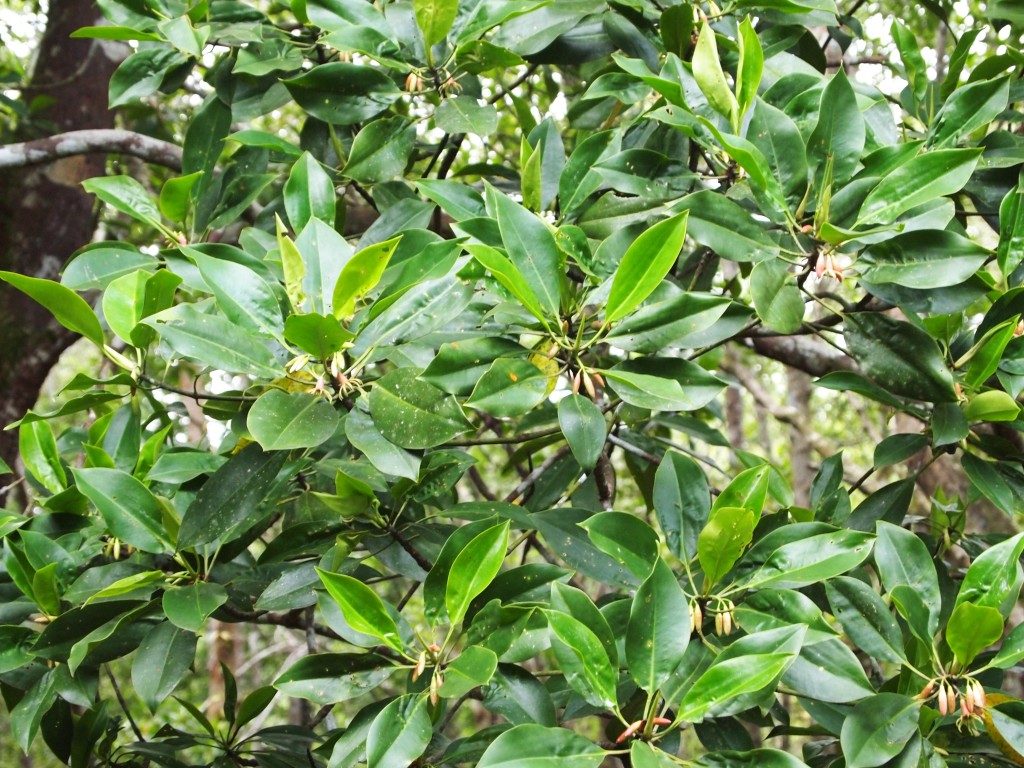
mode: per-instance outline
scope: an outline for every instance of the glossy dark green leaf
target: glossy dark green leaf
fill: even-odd
[[[184,630],[169,622],[162,622],[151,629],[141,644],[132,664],[132,683],[136,692],[151,711],[155,712],[160,703],[172,694],[192,665],[196,650],[197,638],[193,632]]]
[[[569,445],[574,457],[583,469],[587,471],[592,470],[604,450],[606,434],[606,423],[601,410],[589,399],[580,395],[570,395],[559,401],[558,408],[559,426]]]
[[[217,300],[218,307],[226,317],[236,324],[262,335],[280,336],[283,326],[281,311],[277,298],[270,286],[258,273],[246,266],[224,259],[213,258],[191,248],[183,247],[182,251],[196,264],[206,283],[210,287]]]
[[[672,449],[665,454],[656,472],[653,490],[653,504],[661,528],[670,550],[679,557],[689,559],[696,555],[698,535],[706,524],[711,506],[711,498],[707,479],[700,467],[694,460]]]
[[[538,300],[546,315],[554,316],[558,313],[565,288],[564,258],[549,227],[543,220],[503,194],[489,187],[488,194],[488,205],[493,209],[509,259],[519,272]]]
[[[347,163],[342,171],[344,175],[361,183],[372,184],[387,181],[403,174],[415,146],[416,132],[415,125],[404,118],[384,118],[372,122],[363,127],[354,138]]]
[[[652,694],[661,687],[682,662],[690,637],[690,612],[687,600],[674,574],[662,559],[658,559],[651,573],[638,589],[632,603],[625,645],[627,667],[632,677],[642,689]]]
[[[60,324],[72,331],[84,336],[99,346],[103,346],[103,332],[95,312],[78,294],[59,283],[44,279],[31,277],[10,272],[0,271],[0,279],[26,294],[46,308]]]
[[[344,62],[333,62],[319,65],[295,78],[282,81],[298,105],[310,114],[326,122],[341,125],[351,125],[368,120],[382,112],[400,97],[400,90],[382,70],[374,67]]]
[[[842,639],[833,637],[814,644],[805,644],[799,655],[783,675],[782,683],[799,695],[814,698],[819,701],[843,704],[860,700],[875,693],[875,689],[870,683],[858,658]]]
[[[293,165],[284,186],[284,204],[292,229],[299,233],[313,217],[325,222],[332,223],[335,217],[335,194],[334,185],[330,177],[320,164],[309,152],[305,152]]]
[[[612,707],[616,705],[616,674],[606,651],[595,633],[582,622],[560,611],[546,611],[552,634],[552,643],[556,656],[569,684],[588,702],[598,707]]]
[[[697,553],[704,575],[704,592],[707,593],[724,576],[729,572],[751,541],[756,521],[753,511],[740,507],[717,507],[698,536]]]
[[[345,434],[350,443],[362,453],[375,468],[384,473],[398,477],[402,477],[415,481],[418,477],[420,461],[417,457],[386,439],[381,433],[369,415],[357,409],[349,413],[344,422]]]
[[[479,379],[465,405],[470,408],[482,411],[499,418],[519,416],[531,410],[542,402],[549,393],[550,375],[525,359],[509,357],[503,357],[495,360]]]
[[[273,389],[260,396],[249,411],[246,422],[248,430],[265,451],[272,451],[314,447],[324,442],[334,434],[339,424],[338,413],[325,398],[299,392],[287,393],[281,390]]]
[[[530,314],[545,323],[549,317],[538,298],[524,276],[512,261],[499,250],[485,245],[472,244],[466,246],[466,250],[486,269],[491,273],[498,282],[516,298]]]
[[[165,48],[149,47],[129,55],[117,68],[110,80],[109,89],[109,103],[112,108],[132,103],[155,94],[171,71],[187,62],[186,57],[176,51]]]
[[[856,226],[893,222],[901,214],[932,199],[953,194],[961,190],[970,178],[980,158],[980,149],[952,149],[931,151],[917,155],[884,177],[865,199],[858,213]]]
[[[935,342],[922,330],[906,322],[875,313],[860,312],[846,315],[844,334],[849,350],[867,375],[885,389],[893,394],[913,399],[934,402],[956,401],[952,376]]]
[[[540,681],[520,666],[500,663],[490,685],[485,686],[483,702],[487,709],[501,715],[514,725],[535,723],[544,726],[554,726],[556,721],[554,704],[549,693]]]
[[[774,175],[779,181],[788,201],[798,204],[808,186],[808,165],[804,141],[796,124],[786,113],[758,98],[755,102],[748,127],[747,138],[761,151]],[[719,194],[711,197],[722,198]]]
[[[172,308],[145,319],[145,323],[155,329],[162,340],[180,355],[220,370],[266,378],[277,378],[284,370],[262,338],[238,326],[226,317],[204,313],[191,304],[179,304]]]
[[[924,449],[928,444],[928,439],[925,435],[900,433],[888,436],[877,445],[874,450],[873,466],[880,468],[894,465],[902,462]]]
[[[831,533],[825,533],[785,544],[775,550],[759,569],[752,574],[745,583],[748,588],[761,588],[769,586],[796,589],[840,575],[859,565],[871,554],[873,537],[869,534],[850,530],[839,530]]]
[[[428,746],[432,732],[432,727],[428,709],[428,698],[423,694],[409,694],[392,700],[375,718],[367,735],[366,748],[368,768],[405,768],[418,758]]]
[[[427,448],[442,444],[467,430],[468,423],[455,399],[418,377],[415,369],[401,368],[387,374],[375,383],[369,397],[370,410],[375,424],[385,438],[404,448]]]
[[[843,69],[833,76],[822,92],[818,121],[808,139],[807,152],[809,164],[820,187],[824,177],[823,171],[830,157],[833,165],[832,178],[835,184],[840,184],[850,179],[859,163],[865,144],[866,135],[865,120],[857,103],[856,95],[845,73]]]
[[[396,670],[385,658],[369,653],[322,653],[305,656],[290,667],[273,682],[274,687],[286,695],[303,698],[319,705],[331,704],[349,700],[371,691],[389,678]]]
[[[988,664],[992,666],[1003,669],[1010,668],[1024,658],[1024,622],[1013,628],[1004,638],[998,651]]]
[[[899,626],[881,597],[868,585],[857,579],[839,576],[824,583],[833,614],[856,646],[880,661],[899,663],[905,660],[904,641]]]
[[[598,768],[604,760],[605,752],[594,743],[567,729],[530,724],[522,724],[514,727],[498,736],[488,747],[478,763],[478,768],[544,768],[554,761],[565,768]]]
[[[674,411],[690,411],[703,407],[720,393],[726,384],[695,364],[678,358],[647,357],[622,362],[602,372],[617,395],[629,404],[653,410]]]
[[[890,594],[897,586],[905,586],[919,596],[929,613],[928,627],[931,633],[937,628],[938,614],[941,598],[934,562],[924,542],[914,534],[900,527],[880,521],[877,527],[877,535],[874,552],[875,563],[884,588]]]
[[[414,0],[413,5],[417,24],[422,32],[425,44],[428,48],[445,39],[457,16],[459,4],[457,0]]]
[[[891,283],[919,289],[939,288],[956,285],[965,281],[981,267],[990,255],[990,251],[973,241],[952,232],[936,230],[925,230],[901,234],[863,250],[857,262],[857,271],[863,279],[871,283]]]
[[[258,445],[251,445],[236,454],[204,483],[183,516],[178,535],[178,549],[185,549],[218,542],[225,542],[245,531],[246,523],[254,523],[266,514],[259,508],[272,487],[287,458],[286,452],[263,452]]]
[[[1010,83],[1008,78],[998,78],[965,84],[953,91],[940,108],[930,126],[928,141],[930,146],[942,147],[956,144],[963,138],[995,120],[1007,107],[1010,94]]]
[[[594,515],[581,524],[596,547],[626,567],[640,579],[646,579],[658,560],[659,541],[657,535],[652,528],[636,516],[621,512],[602,512]]]
[[[496,131],[498,127],[499,115],[493,106],[479,104],[476,98],[467,96],[444,99],[435,112],[434,117],[438,127],[450,134],[469,133],[481,136],[488,136]]]
[[[759,261],[778,253],[778,246],[766,234],[763,225],[752,218],[750,213],[727,197],[708,190],[701,190],[685,197],[674,209],[688,211],[687,232],[692,239],[728,259],[739,262]]]
[[[21,423],[19,427],[18,444],[19,454],[26,469],[41,485],[52,493],[59,493],[67,487],[67,476],[61,461],[55,435],[50,424],[44,421],[31,421]]]
[[[112,534],[126,543],[147,552],[162,553],[172,548],[171,539],[164,526],[164,512],[159,500],[136,478],[118,469],[91,468],[73,470],[77,486],[98,509],[106,525]]]
[[[920,702],[910,697],[893,693],[881,693],[861,701],[843,723],[841,735],[841,743],[848,768],[871,768],[882,765],[900,753],[904,746],[917,731]]]
[[[228,600],[227,590],[220,584],[208,582],[198,582],[196,583],[167,589],[164,593],[162,603],[164,612],[171,624],[195,634],[203,630],[210,615]]]
[[[750,287],[752,300],[758,315],[767,327],[784,334],[794,333],[802,326],[804,311],[804,302],[794,276],[789,271],[785,263],[780,260],[768,260],[756,264],[750,276]]]
[[[685,211],[669,219],[660,222],[644,232],[629,246],[622,258],[612,283],[605,311],[605,322],[611,323],[623,318],[634,310],[654,291],[671,269],[682,247],[685,238],[688,215]]]

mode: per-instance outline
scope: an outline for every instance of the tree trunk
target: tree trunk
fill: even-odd
[[[104,174],[105,155],[99,154],[67,158],[47,165],[0,172],[0,268],[36,277],[55,279],[71,253],[90,240],[95,224],[93,200],[79,187],[82,180]],[[75,129],[113,127],[113,113],[108,110],[107,84],[117,65],[109,43],[68,37],[78,28],[99,23],[102,16],[92,0],[51,0],[48,19],[32,77],[23,95],[27,103],[43,104],[30,126],[21,126],[17,138],[23,140]],[[4,342],[0,350],[0,426],[12,422],[35,403],[43,380],[64,349],[73,341],[75,336],[57,324],[45,309],[18,292],[0,284],[0,336]],[[17,454],[17,431],[0,432],[0,456],[13,467]]]

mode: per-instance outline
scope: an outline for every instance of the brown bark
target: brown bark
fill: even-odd
[[[42,278],[55,279],[70,254],[90,240],[95,224],[93,201],[80,187],[81,180],[104,174],[104,154],[70,157],[47,165],[0,172],[0,268]],[[51,0],[48,20],[33,75],[24,93],[24,100],[44,104],[30,126],[22,126],[16,139],[27,140],[75,129],[113,127],[113,114],[108,110],[107,84],[118,63],[109,56],[110,44],[68,37],[78,28],[99,23],[102,16],[92,0]],[[75,337],[56,323],[47,311],[28,298],[4,285],[0,289],[0,334],[4,342],[0,349],[0,426],[14,421],[33,405],[48,371]],[[13,466],[17,453],[17,432],[0,432],[0,456]]]

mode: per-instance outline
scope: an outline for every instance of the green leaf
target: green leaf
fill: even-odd
[[[996,422],[1015,421],[1020,414],[1021,410],[1015,399],[1005,392],[1000,390],[994,390],[981,393],[971,398],[963,408],[963,414],[968,422],[982,421],[989,422]]]
[[[183,630],[170,622],[162,622],[150,630],[140,645],[132,665],[132,684],[136,692],[151,712],[155,712],[161,702],[170,697],[193,663],[197,644],[197,636],[192,632]]]
[[[470,427],[454,398],[419,378],[416,369],[400,368],[387,374],[375,383],[369,395],[370,412],[375,424],[386,439],[403,448],[428,448],[443,444]]]
[[[1024,622],[1013,628],[1005,637],[998,651],[990,661],[988,665],[1002,669],[1008,669],[1024,658]]]
[[[187,58],[179,52],[161,47],[149,47],[129,55],[118,67],[110,79],[109,88],[109,104],[110,108],[126,105],[156,93],[170,73],[181,66],[187,64]]]
[[[879,595],[865,583],[856,579],[840,576],[825,582],[826,591],[833,614],[840,623],[846,633],[857,647],[880,661],[899,663],[906,661],[903,636],[895,619]]]
[[[61,461],[56,439],[51,426],[44,421],[21,422],[18,440],[19,454],[25,467],[40,484],[52,493],[59,493],[67,487],[67,477]]]
[[[663,560],[658,559],[651,573],[638,589],[632,601],[625,645],[627,667],[632,677],[643,690],[653,695],[681,664],[689,641],[689,604],[675,576]]]
[[[498,128],[499,114],[492,105],[480,105],[475,97],[468,96],[457,97],[444,99],[435,111],[435,121],[438,127],[450,134],[460,134],[469,133],[481,136],[488,136],[496,132]]]
[[[427,749],[432,733],[432,726],[428,708],[428,698],[421,694],[408,694],[392,700],[373,720],[366,739],[367,768],[407,768]]]
[[[172,624],[184,630],[194,633],[202,631],[209,616],[228,600],[227,590],[220,583],[199,582],[189,585],[166,589],[162,601],[164,613]]]
[[[893,394],[913,399],[934,402],[956,402],[952,376],[934,340],[922,330],[908,323],[875,313],[861,312],[846,314],[844,335],[850,352],[868,376]]]
[[[760,261],[778,253],[778,246],[766,233],[763,225],[752,218],[749,212],[726,196],[709,190],[702,190],[686,196],[672,209],[688,211],[687,233],[694,241],[711,249],[725,258],[738,262]]]
[[[552,632],[552,644],[561,669],[565,673],[567,682],[587,701],[595,706],[610,708],[616,706],[616,676],[606,651],[595,633],[582,622],[565,613],[553,610],[545,612]]]
[[[537,296],[517,267],[497,249],[484,245],[471,244],[466,246],[466,250],[486,269],[533,315],[546,325],[547,316]]]
[[[1000,639],[1002,635],[1004,623],[1003,617],[996,608],[979,606],[967,601],[958,603],[949,618],[945,632],[947,642],[961,668],[966,668],[980,652]]]
[[[370,588],[357,579],[347,575],[328,572],[317,568],[316,570],[328,592],[341,609],[346,621],[354,630],[378,638],[387,646],[400,653],[403,648],[397,625],[379,596]]]
[[[796,589],[837,576],[854,568],[866,559],[871,554],[873,537],[866,533],[848,530],[838,530],[831,533],[824,533],[784,544],[772,553],[759,569],[752,574],[744,584],[748,588],[776,587]]]
[[[761,79],[764,61],[764,55],[759,38],[748,15],[739,25],[739,64],[736,77],[736,96],[738,103],[737,117],[742,118],[754,102]]]
[[[343,329],[339,321],[332,315],[323,315],[315,313],[298,315],[290,315],[285,323],[284,336],[286,340],[295,345],[318,360],[329,360],[333,354],[341,350],[345,342],[351,340],[352,335]]]
[[[967,238],[945,230],[923,230],[899,235],[867,248],[858,256],[857,269],[860,277],[872,284],[891,283],[919,289],[941,288],[960,284],[972,276],[984,263],[991,254],[989,250]]]
[[[617,395],[630,404],[642,408],[665,411],[689,411],[698,409],[712,401],[725,386],[724,382],[711,375],[698,365],[678,358],[662,358],[650,356],[622,362],[602,372]]]
[[[161,188],[158,201],[159,209],[166,219],[176,222],[184,222],[192,206],[193,190],[201,179],[203,174],[200,170],[196,172],[167,180]]]
[[[589,399],[579,395],[570,395],[560,400],[558,406],[558,419],[560,428],[567,441],[574,456],[582,469],[588,471],[593,469],[604,450],[606,435],[606,427],[605,420],[600,408]]]
[[[346,436],[350,443],[366,457],[375,468],[384,473],[398,477],[402,477],[415,481],[418,477],[419,459],[386,439],[378,429],[369,415],[355,408],[347,417],[344,422]]]
[[[918,730],[918,720],[921,703],[910,697],[893,693],[881,693],[861,701],[846,718],[842,725],[841,744],[848,768],[872,768],[883,765],[901,752],[904,746]]]
[[[509,521],[484,530],[468,542],[452,563],[445,588],[445,604],[450,621],[454,625],[462,621],[472,600],[486,588],[498,573],[504,560],[509,536]]]
[[[205,366],[229,372],[273,379],[281,376],[284,370],[262,338],[240,327],[226,317],[204,313],[193,304],[181,304],[146,318],[142,321],[156,330],[162,340],[174,351]]]
[[[549,375],[528,361],[520,358],[504,357],[496,359],[480,378],[465,405],[499,418],[519,416],[531,410],[542,402],[549,393]]]
[[[647,524],[633,515],[620,512],[601,512],[587,519],[579,526],[585,529],[595,546],[626,567],[640,579],[646,579],[657,561],[659,545],[657,534]]]
[[[476,768],[549,768],[554,762],[561,768],[600,768],[606,753],[594,743],[569,730],[533,724],[521,724],[501,734],[487,747]]]
[[[740,472],[719,495],[716,499],[712,508],[712,514],[720,507],[740,507],[750,510],[754,515],[755,526],[761,515],[767,498],[771,471],[771,466],[767,464],[762,464]]]
[[[858,657],[840,638],[832,637],[813,644],[806,643],[793,663],[785,672],[782,679],[782,683],[799,695],[825,702],[843,704],[860,700],[875,693]]]
[[[626,316],[639,306],[659,285],[671,269],[680,253],[685,238],[688,213],[684,212],[660,222],[644,232],[630,245],[623,256],[614,276],[605,311],[605,323],[612,323]]]
[[[164,553],[173,547],[163,522],[164,512],[160,501],[136,478],[118,469],[92,468],[72,470],[78,488],[97,507],[110,533],[126,543],[146,552]]]
[[[720,60],[714,29],[705,21],[702,27],[693,53],[692,62],[693,75],[699,87],[714,110],[728,119],[735,130],[737,129],[738,105],[735,97],[725,77]]]
[[[181,251],[195,264],[216,298],[218,307],[228,319],[235,324],[264,336],[279,338],[283,327],[281,309],[276,296],[269,283],[254,270],[241,264],[209,256],[193,248],[182,247]]]
[[[751,541],[756,521],[754,511],[739,507],[718,507],[713,510],[708,522],[698,536],[697,553],[704,575],[704,584],[703,591],[706,595],[718,581],[729,572]]]
[[[965,575],[956,600],[956,606],[968,601],[978,606],[996,608],[1005,618],[1018,598],[1024,577],[1019,561],[1024,548],[1024,533],[1020,533],[988,548],[973,560]]]
[[[802,624],[749,635],[735,642],[715,658],[711,665],[694,681],[680,703],[677,718],[686,722],[699,722],[708,715],[719,716],[750,707],[751,695],[775,688],[778,680],[796,659],[806,631]]]
[[[203,484],[183,516],[178,536],[178,549],[192,549],[205,544],[222,543],[246,532],[246,524],[253,524],[267,514],[260,506],[274,484],[287,458],[286,452],[264,452],[255,443],[234,455]]]
[[[339,319],[347,318],[353,314],[356,302],[363,297],[378,284],[401,239],[397,237],[370,246],[356,253],[350,258],[342,269],[334,289],[332,303],[334,316]]]
[[[665,453],[655,475],[653,491],[653,505],[661,528],[670,550],[678,557],[688,560],[696,555],[699,532],[706,526],[711,507],[711,496],[706,476],[694,460],[679,452],[672,450]]]
[[[58,283],[44,279],[30,277],[10,272],[0,271],[0,279],[27,295],[47,309],[62,326],[91,340],[98,346],[103,346],[103,332],[96,314],[85,300],[73,291]]]
[[[378,115],[400,98],[401,92],[384,71],[375,67],[339,62],[318,65],[296,78],[281,80],[300,107],[313,116],[328,123],[345,126],[366,121]]]
[[[416,133],[416,125],[405,118],[384,118],[372,122],[364,126],[354,138],[348,160],[343,170],[344,175],[364,184],[374,184],[392,179],[403,174],[415,147]]]
[[[755,265],[750,277],[750,289],[754,307],[759,317],[769,328],[784,334],[794,333],[803,325],[804,303],[794,275],[789,272],[785,262],[776,259],[761,262]]]
[[[319,705],[323,705],[352,700],[371,691],[389,678],[396,670],[386,658],[370,653],[321,653],[306,656],[291,666],[273,682],[273,686],[284,694],[305,699]]]
[[[275,389],[266,392],[254,403],[247,416],[246,425],[255,440],[267,451],[272,451],[314,447],[324,442],[332,436],[338,427],[339,417],[334,407],[324,398],[302,393],[289,393]]]
[[[331,224],[335,217],[335,190],[331,178],[316,159],[309,152],[305,152],[293,165],[284,186],[284,206],[293,231],[300,232],[312,217]]]
[[[87,193],[96,195],[99,199],[121,212],[159,231],[163,230],[159,208],[146,189],[140,182],[129,176],[108,176],[89,179],[82,182],[82,186]]]
[[[492,187],[488,187],[488,205],[493,210],[509,259],[522,276],[548,317],[557,316],[565,289],[565,279],[564,258],[547,224],[540,218]]]
[[[459,0],[414,0],[413,5],[417,24],[422,32],[425,44],[428,48],[445,39],[455,20],[458,12]]]
[[[885,591],[892,593],[896,587],[904,586],[919,597],[927,609],[927,627],[917,628],[931,635],[937,628],[939,607],[942,601],[934,563],[924,542],[914,534],[900,527],[880,521],[877,526],[877,535],[874,551],[875,564]]]
[[[866,136],[865,120],[858,106],[856,96],[844,70],[840,70],[829,82],[822,91],[818,121],[808,139],[807,148],[808,159],[811,170],[816,172],[817,185],[820,192],[827,160],[831,158],[833,165],[833,179],[835,184],[842,184],[850,179],[859,163],[864,149]]]
[[[494,674],[498,663],[496,654],[489,649],[479,646],[470,646],[462,651],[444,670],[444,681],[438,691],[441,696],[447,698],[458,698],[489,682]]]
[[[952,149],[931,151],[917,155],[883,177],[876,187],[868,194],[860,208],[855,227],[879,223],[891,223],[900,215],[919,205],[940,197],[953,194],[961,190],[970,178],[981,156],[981,149]]]
[[[947,98],[931,123],[928,140],[929,146],[943,147],[957,143],[963,138],[994,121],[1007,107],[1010,95],[1010,78],[1002,77],[994,79],[969,83],[958,88]]]

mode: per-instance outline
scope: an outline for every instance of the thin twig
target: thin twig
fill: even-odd
[[[433,564],[420,552],[415,547],[400,529],[391,526],[388,531],[395,540],[415,561],[423,570],[428,571],[431,569]]]
[[[533,486],[545,472],[551,468],[554,464],[569,453],[569,446],[565,445],[553,454],[540,465],[527,475],[508,495],[504,500],[507,504],[513,502]]]
[[[151,384],[151,389],[158,389],[181,395],[197,401],[201,400],[212,401],[237,402],[254,402],[259,398],[255,396],[235,395],[223,395],[203,393],[198,391],[196,381],[193,391],[189,391],[152,378],[142,373],[139,380]]]
[[[132,716],[122,693],[113,674],[108,666],[105,666],[106,673],[115,693],[115,695],[128,721],[130,726],[136,737],[141,743],[146,741],[139,727]]]

